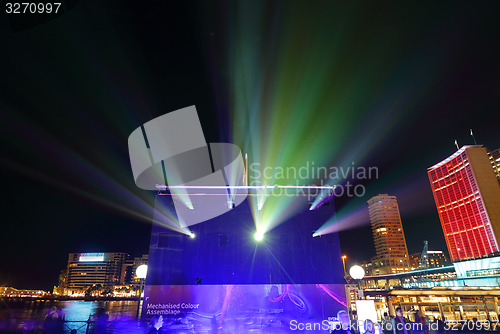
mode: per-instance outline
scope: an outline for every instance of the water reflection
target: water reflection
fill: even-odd
[[[63,316],[65,321],[63,331],[56,330],[59,333],[143,333],[143,325],[137,322],[135,318],[137,309],[137,301],[34,301],[12,300],[3,299],[0,303],[0,333],[9,330],[14,330],[14,333],[40,333],[47,332],[47,328],[53,328],[47,325],[51,322],[56,309],[59,316]],[[56,331],[52,329],[48,332]]]

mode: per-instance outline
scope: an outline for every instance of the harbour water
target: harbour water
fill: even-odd
[[[141,333],[145,332],[146,325],[138,322],[136,317],[137,313],[137,301],[84,301],[80,300],[66,301],[38,300],[14,300],[2,299],[0,302],[0,333],[6,332],[21,333],[43,333],[44,324],[47,313],[55,307],[64,318],[63,333],[91,333],[95,332],[95,324],[98,319],[105,319],[104,323],[105,331],[102,333]]]

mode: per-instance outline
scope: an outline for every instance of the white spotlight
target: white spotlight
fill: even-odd
[[[255,240],[258,241],[262,241],[264,237],[264,234],[260,232],[256,232],[254,236]]]

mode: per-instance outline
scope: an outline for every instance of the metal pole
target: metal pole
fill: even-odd
[[[477,145],[477,143],[474,135],[472,129],[470,129],[470,134],[472,137],[474,141],[474,144]]]
[[[84,333],[88,334],[89,332],[91,319],[90,315],[88,321],[87,319],[86,328],[86,332]]]
[[[141,298],[143,287],[144,280],[145,279],[141,278],[141,283],[139,292],[138,303],[137,312],[136,316],[138,320],[139,320],[141,304]]]

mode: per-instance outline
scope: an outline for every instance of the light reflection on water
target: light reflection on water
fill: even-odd
[[[78,333],[87,333],[88,328],[92,333],[100,311],[105,313],[107,319],[104,326],[107,329],[102,333],[143,333],[145,328],[145,324],[139,324],[136,318],[137,306],[137,301],[30,301],[10,300],[2,299],[0,302],[0,333],[3,330],[16,330],[22,333],[41,333],[44,323],[45,316],[53,306],[63,312],[65,320],[64,333],[70,333],[71,329],[76,329]],[[86,324],[89,319],[92,323]]]
[[[104,308],[105,312],[109,315],[109,320],[117,320],[123,318],[135,318],[137,310],[137,301],[50,301],[31,301],[27,302],[20,302],[8,303],[7,305],[11,312],[11,316],[19,320],[43,320],[46,314],[47,310],[54,306],[63,311],[66,321],[87,321],[91,316],[95,316],[97,312],[100,308]],[[2,310],[6,306],[3,305]]]

